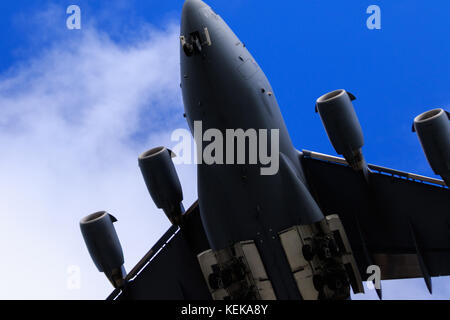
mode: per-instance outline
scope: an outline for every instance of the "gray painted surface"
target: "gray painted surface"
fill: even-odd
[[[198,192],[200,212],[207,236],[212,248],[218,250],[238,241],[257,239],[262,258],[277,295],[282,298],[299,298],[299,294],[292,276],[281,246],[276,236],[278,232],[293,225],[302,224],[309,224],[323,219],[323,215],[306,187],[303,173],[276,100],[272,87],[261,69],[252,56],[225,22],[200,0],[187,0],[183,7],[181,27],[181,35],[187,38],[194,32],[202,33],[206,26],[209,30],[212,46],[203,46],[201,52],[196,52],[189,58],[180,47],[182,89],[186,115],[190,127],[193,132],[194,121],[202,121],[204,130],[215,127],[223,132],[227,129],[279,129],[280,143],[280,168],[277,174],[270,176],[261,176],[259,165],[198,165]]]

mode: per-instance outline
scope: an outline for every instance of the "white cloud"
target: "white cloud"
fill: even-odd
[[[147,36],[125,44],[116,44],[107,35],[86,27],[76,40],[59,40],[32,59],[22,62],[0,78],[0,145],[2,150],[0,160],[0,250],[2,254],[0,273],[5,277],[0,298],[94,298],[103,299],[112,289],[104,276],[96,270],[89,257],[77,224],[82,217],[94,211],[106,209],[120,219],[116,225],[124,250],[127,270],[131,268],[146,252],[169,226],[167,219],[155,207],[144,185],[137,163],[138,154],[155,145],[170,145],[170,132],[177,127],[185,127],[179,86],[178,27],[173,25],[164,30],[157,30],[142,26]],[[185,186],[185,205],[189,205],[195,198],[195,168],[184,166],[179,171],[182,182]],[[81,290],[67,290],[67,267],[71,265],[79,265],[81,269]]]

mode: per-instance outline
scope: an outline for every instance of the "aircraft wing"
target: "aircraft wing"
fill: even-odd
[[[381,272],[381,279],[424,278],[429,290],[431,291],[431,277],[450,275],[450,191],[441,180],[424,177],[385,168],[369,165],[372,172],[369,184],[346,164],[344,159],[303,150],[301,158],[307,181],[312,193],[325,215],[338,214],[342,221],[356,259],[362,278],[367,279],[366,269],[370,265],[379,265]]]
[[[209,245],[205,235],[199,213],[197,201],[185,214],[185,223],[182,229],[172,226],[143,258],[129,273],[126,278],[128,282],[127,287],[122,291],[115,289],[107,300],[140,300],[207,300],[212,299],[197,260],[197,254],[209,249]]]
[[[382,279],[424,278],[431,291],[431,277],[450,275],[450,192],[441,180],[424,177],[381,167],[368,165],[372,172],[370,185],[348,166],[344,159],[303,150],[301,160],[311,192],[325,215],[338,214],[343,224],[362,278],[367,279],[367,267],[371,265],[379,265]],[[186,213],[185,226],[181,229],[173,225],[134,268],[127,275],[128,284],[124,292],[116,289],[107,299],[173,299],[209,300],[211,297],[196,257],[199,253],[210,249],[200,217],[198,204],[196,201]]]

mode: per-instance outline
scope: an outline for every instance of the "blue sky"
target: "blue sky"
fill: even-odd
[[[101,209],[108,209],[120,219],[117,227],[124,248],[127,268],[131,268],[168,226],[164,216],[157,211],[147,194],[136,165],[138,154],[155,145],[170,145],[170,132],[177,127],[187,128],[183,120],[178,65],[178,25],[183,1],[33,1],[17,0],[0,3],[0,141],[7,155],[0,162],[2,178],[0,189],[6,195],[0,210],[3,219],[2,238],[15,244],[6,246],[9,266],[1,266],[14,275],[7,298],[104,298],[110,289],[106,279],[96,271],[87,254],[77,224],[82,216]],[[334,154],[319,118],[314,112],[315,99],[329,91],[342,88],[356,95],[355,107],[363,128],[366,144],[364,150],[367,162],[434,177],[411,127],[414,117],[424,111],[439,107],[449,109],[450,58],[450,1],[425,1],[286,1],[282,2],[229,0],[208,2],[225,20],[245,44],[263,69],[271,82],[295,146],[299,148]],[[383,282],[385,298],[429,298],[423,280]],[[196,199],[195,168],[179,167],[187,206]],[[66,30],[66,8],[71,4],[80,5],[82,17],[82,30]],[[374,3],[381,8],[381,30],[368,30],[366,8]],[[67,290],[67,267],[80,266],[82,285],[78,290]],[[434,279],[435,298],[450,298],[450,279]],[[44,274],[46,289],[41,288],[30,266]],[[23,155],[25,147],[34,156],[33,162]],[[364,298],[375,298],[375,293],[369,292]],[[27,255],[31,241],[32,259]]]

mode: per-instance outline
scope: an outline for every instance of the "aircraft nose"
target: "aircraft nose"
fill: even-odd
[[[184,3],[182,11],[182,25],[186,28],[195,28],[199,19],[200,19],[199,10],[204,7],[208,7],[207,6],[203,1],[199,0],[186,0]]]

